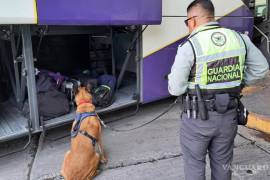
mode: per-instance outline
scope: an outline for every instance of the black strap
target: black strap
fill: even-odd
[[[245,55],[245,60],[247,57],[247,46],[244,39],[241,34],[240,32],[236,31],[238,35],[239,35],[243,42],[245,47],[246,54]]]
[[[248,53],[247,46],[245,41],[241,34],[241,32],[236,31],[236,32],[240,37],[242,39],[243,45],[244,43],[246,53],[245,54],[245,61],[246,61]],[[242,90],[245,86],[245,82],[243,80],[240,86]]]
[[[189,81],[194,82],[195,82],[195,76],[193,76],[197,73],[195,72],[196,70],[196,54],[195,49],[193,45],[189,39],[188,40],[188,41],[190,44],[191,45],[194,57],[194,61],[192,66],[191,69],[189,76]]]
[[[79,131],[82,121],[88,117],[92,116],[96,117],[97,116],[96,112],[87,112],[83,113],[76,113],[75,124],[71,132],[71,136],[72,138],[76,137]]]
[[[194,64],[196,61],[196,56],[195,49],[191,41],[188,39],[188,41],[190,44],[191,45],[194,56]]]
[[[97,142],[97,139],[85,131],[80,130],[79,133],[88,138],[92,141],[92,146],[93,144],[94,148]]]

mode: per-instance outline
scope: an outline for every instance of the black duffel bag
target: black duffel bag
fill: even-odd
[[[56,90],[52,90],[50,91],[38,94],[38,101],[39,115],[43,117],[44,119],[45,120],[55,118],[62,115],[66,114],[70,111],[69,102],[65,94]]]
[[[55,89],[45,92],[41,92],[37,94],[39,116],[43,118],[43,120],[47,120],[58,117],[65,114],[69,113],[70,109],[69,102],[65,94]],[[24,105],[23,109],[23,113],[28,119],[29,117],[29,106],[27,101]]]

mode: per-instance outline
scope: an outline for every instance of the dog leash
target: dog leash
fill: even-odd
[[[174,102],[170,104],[168,108],[163,112],[157,116],[153,119],[136,127],[129,129],[117,129],[112,127],[105,124],[103,120],[101,120],[101,119],[97,114],[97,116],[99,119],[103,127],[108,129],[112,131],[119,132],[126,132],[135,130],[143,127],[149,124],[150,124],[158,119],[170,111],[178,102],[179,97],[177,98],[176,98]]]
[[[155,121],[167,113],[173,108],[175,104],[177,104],[179,99],[181,98],[179,97],[177,98],[176,98],[174,102],[171,104],[169,106],[166,110],[153,119],[134,128],[128,129],[117,129],[105,124],[105,123],[96,112],[97,117],[99,120],[102,126],[105,128],[115,132],[125,132],[132,131],[136,129],[138,129],[147,125]],[[52,141],[56,141],[66,137],[69,137],[70,136],[70,132],[69,134],[53,139],[48,139],[47,137],[47,140]],[[138,109],[137,107],[136,111],[136,113]],[[128,117],[130,117],[129,115]]]
[[[96,112],[96,115],[98,118],[101,124],[104,128],[108,128],[108,127],[105,123]]]

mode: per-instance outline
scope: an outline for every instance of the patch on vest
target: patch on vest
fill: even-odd
[[[211,39],[213,43],[217,46],[223,46],[226,42],[226,37],[223,33],[219,32],[215,32],[211,35]]]
[[[229,82],[234,81],[241,80],[241,69],[239,61],[239,57],[230,57],[232,58],[228,58],[207,63],[207,84],[218,83]]]

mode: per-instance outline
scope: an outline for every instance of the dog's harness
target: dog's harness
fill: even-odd
[[[85,131],[80,130],[80,127],[82,122],[85,118],[93,116],[93,117],[97,117],[97,116],[96,112],[87,112],[83,113],[76,113],[76,117],[75,120],[76,122],[71,132],[71,137],[74,138],[79,134],[80,134],[90,139],[92,143],[93,146],[95,147],[97,140],[98,139],[94,137],[87,132]]]

